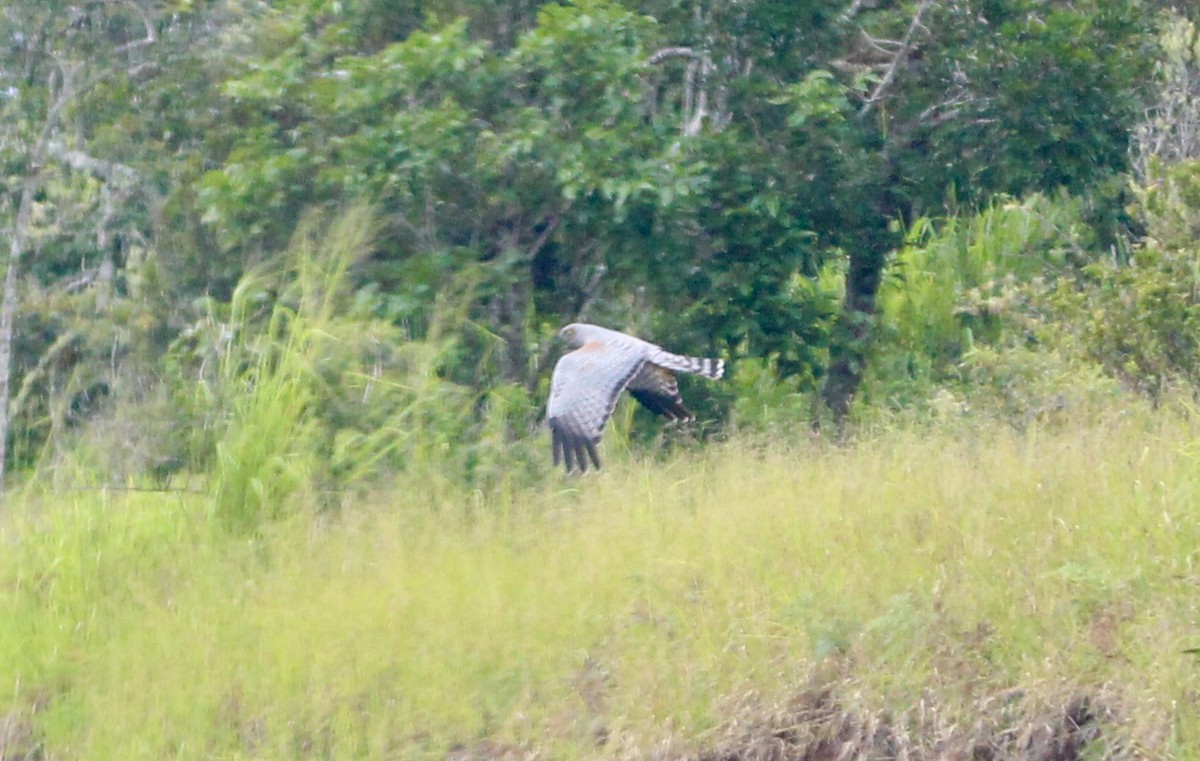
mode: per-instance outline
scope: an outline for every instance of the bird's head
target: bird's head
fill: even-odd
[[[559,339],[566,343],[569,348],[573,349],[578,348],[585,343],[584,330],[584,326],[579,323],[573,323],[567,325],[560,330],[558,334]]]

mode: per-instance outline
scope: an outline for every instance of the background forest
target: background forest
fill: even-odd
[[[320,430],[334,471],[393,470],[432,450],[458,478],[481,478],[536,432],[558,326],[580,318],[629,330],[680,350],[729,358],[731,382],[695,390],[708,431],[843,425],[862,408],[920,413],[953,404],[1021,419],[1118,389],[1155,396],[1200,378],[1195,272],[1199,126],[1194,29],[1165,3],[996,1],[663,3],[128,2],[10,3],[2,13],[3,209],[9,259],[2,336],[8,350],[7,465],[23,471],[91,446],[112,483],[175,471],[208,472],[245,410],[243,392],[277,370],[284,336],[300,326],[337,340],[303,347],[295,414]]]
[[[1067,759],[1096,737],[1075,730],[1111,719],[1123,727],[1113,757],[1185,757],[1200,745],[1194,670],[1195,400],[1200,377],[1200,41],[1194,4],[1164,0],[469,0],[12,0],[0,8],[0,232],[7,252],[0,331],[0,521],[0,679],[0,758],[631,757],[778,758],[759,736],[729,752],[712,727],[748,710],[776,743],[778,726],[819,718],[815,736],[912,759],[978,740],[997,758]],[[699,422],[666,430],[630,403],[619,407],[604,443],[610,475],[566,482],[552,467],[542,415],[560,326],[578,320],[623,329],[683,353],[727,359],[722,383],[681,383]],[[822,685],[782,713],[758,710],[799,683]],[[1166,644],[1166,657],[1111,644],[1120,633]],[[1079,638],[1065,656],[1041,648],[1058,625]],[[714,542],[721,535],[758,548],[735,560]],[[1043,736],[1005,728],[1031,717],[1031,726],[1077,727]],[[392,659],[395,631],[421,662]],[[968,694],[968,721],[939,690]],[[675,625],[698,627],[683,653],[673,633]],[[551,599],[588,600],[566,618]],[[825,509],[790,512],[802,493]],[[1028,699],[995,696],[1034,681]],[[609,631],[614,609],[635,623]],[[480,637],[496,621],[511,637]],[[280,619],[295,638],[271,640]],[[570,717],[541,709],[579,703]],[[341,655],[313,659],[331,641]],[[1147,678],[1146,694],[1120,690]]]

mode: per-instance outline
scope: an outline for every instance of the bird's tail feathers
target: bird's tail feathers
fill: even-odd
[[[696,374],[714,380],[718,380],[724,375],[724,359],[692,357],[672,354],[665,352],[660,352],[650,360],[655,364],[674,371]]]

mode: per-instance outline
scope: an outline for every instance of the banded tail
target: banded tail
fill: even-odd
[[[649,356],[649,361],[661,367],[678,372],[696,374],[714,380],[718,380],[724,375],[724,359],[681,356],[658,350]]]

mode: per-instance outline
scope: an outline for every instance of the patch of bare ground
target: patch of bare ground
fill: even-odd
[[[42,747],[37,738],[28,714],[21,711],[14,711],[0,717],[0,761],[39,761],[43,758]]]
[[[840,686],[805,691],[783,704],[767,707],[751,694],[737,704],[727,724],[713,733],[708,742],[695,747],[677,736],[662,738],[658,745],[640,745],[631,737],[597,739],[595,758],[646,761],[1081,761],[1086,758],[1125,761],[1160,759],[1161,738],[1149,738],[1149,747],[1130,737],[1119,699],[1111,688],[1101,687],[1089,692],[1047,689],[1043,684],[1035,690],[1010,689],[963,704],[949,705],[928,694],[902,714],[862,709],[853,691]],[[542,761],[553,758],[534,745],[507,745],[484,741],[470,747],[458,745],[445,757],[447,761]]]
[[[470,748],[464,745],[460,745],[452,748],[446,757],[446,761],[535,761],[541,758],[539,754],[528,747],[498,743],[487,741],[483,741]]]
[[[852,708],[831,689],[807,691],[785,704],[768,710],[748,707],[747,715],[734,719],[712,746],[693,755],[699,761],[1071,761],[1088,757],[1118,760],[1151,758],[1120,736],[1120,714],[1115,698],[1100,689],[1095,694],[1067,693],[1059,699],[1036,697],[1019,690],[1009,690],[978,700],[968,709],[949,706],[928,695],[901,716]]]

